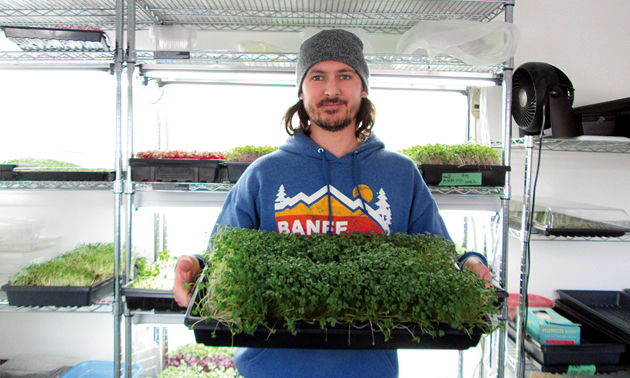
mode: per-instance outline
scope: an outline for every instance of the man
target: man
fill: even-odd
[[[314,233],[379,232],[429,233],[450,238],[431,193],[411,160],[403,155],[385,150],[382,142],[371,133],[375,112],[368,97],[369,71],[364,59],[362,42],[352,33],[341,30],[325,30],[306,40],[301,46],[297,69],[297,84],[300,101],[288,110],[284,117],[285,127],[291,137],[279,150],[253,162],[230,192],[217,220],[217,224],[287,233],[310,234]],[[398,377],[397,351],[393,350],[332,350],[243,348],[235,352],[235,363],[240,373],[246,377]],[[201,262],[192,256],[182,256],[178,263],[173,291],[178,304],[187,306],[191,295],[182,282],[192,282],[201,269]],[[492,277],[480,254],[470,253],[460,258],[460,264],[475,270],[488,281]],[[299,127],[293,127],[292,123],[295,113],[299,118]]]

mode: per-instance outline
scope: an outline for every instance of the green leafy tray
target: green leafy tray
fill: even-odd
[[[440,326],[439,330],[445,333],[441,336],[433,336],[426,333],[413,324],[403,324],[399,327],[391,331],[390,338],[386,340],[384,334],[369,324],[351,325],[337,323],[332,327],[329,323],[323,327],[317,323],[309,323],[302,321],[295,321],[295,335],[288,329],[285,321],[270,321],[268,327],[260,326],[251,334],[239,333],[233,334],[228,323],[212,319],[208,319],[193,315],[192,312],[201,297],[205,295],[199,288],[199,283],[207,279],[202,273],[193,291],[192,298],[186,312],[184,324],[193,330],[197,342],[209,346],[226,346],[268,348],[338,349],[437,349],[464,350],[476,346],[484,332],[481,328],[475,328],[469,333],[463,330],[458,330],[446,325]]]
[[[53,306],[61,307],[90,306],[113,294],[114,284],[114,277],[110,277],[91,286],[24,286],[5,284],[2,288],[7,294],[9,305],[16,306],[28,306],[32,307]]]

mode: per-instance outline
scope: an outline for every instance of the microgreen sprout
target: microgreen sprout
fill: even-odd
[[[426,164],[445,165],[501,165],[501,155],[499,151],[492,148],[472,143],[453,145],[438,144],[421,146],[415,146],[405,149],[399,150],[399,152],[411,158],[418,165]]]

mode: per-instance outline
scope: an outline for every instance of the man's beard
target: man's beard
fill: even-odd
[[[317,108],[329,103],[339,103],[347,105],[347,101],[338,99],[339,98],[325,99],[317,103],[315,107],[309,107],[311,108],[306,110],[312,123],[314,123],[325,131],[336,132],[340,131],[344,129],[352,123],[358,113],[358,109],[353,115],[349,114],[345,118],[329,121],[325,120],[323,117],[319,118],[314,118],[317,117]],[[339,111],[337,110],[333,111],[322,111],[325,113],[330,115],[334,114]]]

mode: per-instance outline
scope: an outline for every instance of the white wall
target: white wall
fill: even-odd
[[[578,106],[630,97],[630,77],[628,70],[630,59],[630,23],[627,18],[630,13],[630,2],[623,0],[587,1],[579,0],[516,0],[514,10],[514,22],[520,28],[521,36],[515,56],[515,67],[526,62],[540,61],[554,65],[567,74],[576,89],[576,98],[574,106]]]
[[[626,20],[630,10],[630,3],[625,0],[609,0],[598,2],[574,0],[517,0],[514,10],[514,23],[520,27],[521,38],[515,57],[515,67],[526,62],[545,62],[556,66],[570,78],[577,91],[574,107],[630,97],[630,76],[627,71],[630,58],[630,23]],[[529,292],[556,299],[556,289],[597,290],[618,290],[630,287],[627,271],[630,264],[630,242],[583,242],[533,241],[531,245],[531,269]],[[543,151],[537,193],[538,198],[573,201],[623,209],[630,214],[630,154],[578,153]],[[511,237],[509,251],[508,290],[518,292],[520,279],[521,245],[517,239]],[[513,200],[523,200],[524,168],[524,151],[516,149],[513,153],[511,186]]]

